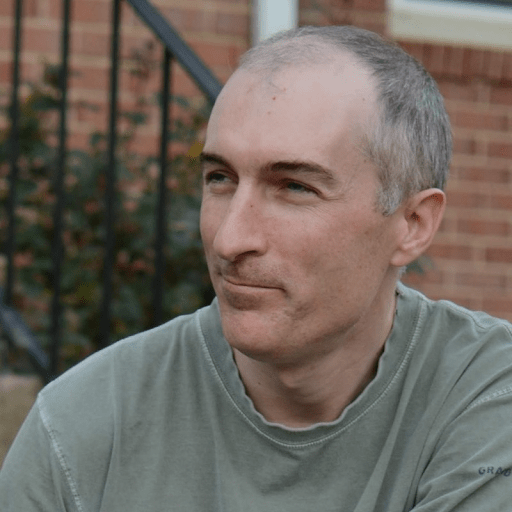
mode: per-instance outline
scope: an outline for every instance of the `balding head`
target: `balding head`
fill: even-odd
[[[349,26],[332,26],[328,27],[307,27],[278,34],[264,41],[245,54],[241,61],[240,70],[256,73],[268,80],[277,72],[288,67],[299,67],[304,69],[304,73],[314,72],[311,68],[315,66],[333,66],[338,61],[336,56],[350,53],[374,80],[377,96],[377,109],[361,140],[361,149],[377,165],[381,187],[378,192],[377,203],[383,214],[390,215],[407,198],[419,191],[431,188],[444,188],[451,155],[451,135],[449,122],[442,98],[434,81],[421,65],[397,46],[387,42],[374,33]]]

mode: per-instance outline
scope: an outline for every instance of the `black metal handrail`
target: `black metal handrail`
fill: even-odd
[[[59,320],[61,315],[60,289],[63,254],[62,223],[65,195],[63,184],[66,159],[67,113],[67,88],[71,8],[70,0],[63,0],[63,15],[61,45],[60,87],[61,91],[59,141],[58,157],[55,166],[55,182],[56,200],[54,214],[54,230],[52,254],[53,268],[53,297],[52,304],[51,347],[49,356],[43,349],[20,315],[12,306],[14,276],[15,228],[16,186],[18,175],[19,141],[19,63],[21,50],[22,0],[15,0],[15,24],[13,48],[13,72],[11,106],[9,193],[7,206],[8,224],[5,252],[7,257],[7,273],[4,293],[0,297],[0,323],[5,337],[11,346],[24,347],[44,381],[48,381],[57,376],[61,341],[61,328]],[[153,293],[154,323],[160,323],[162,319],[163,279],[165,237],[166,200],[166,177],[169,130],[169,98],[171,94],[171,63],[174,58],[193,80],[211,103],[215,100],[222,85],[155,7],[146,0],[127,0],[137,14],[164,45],[160,158],[161,169],[155,222],[157,234],[155,245],[155,274]],[[110,342],[111,306],[112,302],[111,285],[114,261],[114,236],[116,165],[117,117],[118,113],[117,98],[119,63],[120,0],[112,0],[112,30],[108,161],[106,170],[105,217],[105,251],[103,277],[102,317],[100,331],[104,346]]]
[[[178,33],[166,20],[157,9],[146,0],[127,0],[139,15],[146,23],[172,54],[177,61],[190,76],[211,102],[214,102],[222,87],[220,83],[192,49],[185,42]]]

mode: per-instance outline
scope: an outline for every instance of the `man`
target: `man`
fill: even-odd
[[[43,390],[0,471],[0,507],[2,511],[241,511],[454,512],[509,511],[511,498],[512,335],[509,323],[444,302],[433,302],[397,282],[402,268],[426,250],[438,228],[445,206],[444,184],[450,156],[450,130],[442,100],[431,77],[412,58],[372,33],[349,27],[306,28],[281,34],[250,51],[224,88],[212,112],[202,157],[204,178],[201,230],[211,277],[218,297],[210,307],[119,343],[86,360]]]

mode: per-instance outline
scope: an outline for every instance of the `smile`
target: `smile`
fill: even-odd
[[[245,282],[239,282],[223,277],[224,282],[234,287],[251,289],[255,289],[268,290],[277,289],[277,287],[272,286],[268,286],[257,283]]]

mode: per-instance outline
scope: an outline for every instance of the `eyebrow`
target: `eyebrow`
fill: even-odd
[[[201,167],[208,163],[222,166],[228,168],[229,170],[233,170],[233,166],[224,158],[218,155],[213,153],[201,152],[200,157],[200,161]]]
[[[273,172],[288,172],[306,174],[314,176],[327,184],[333,184],[336,180],[335,173],[331,170],[314,162],[297,160],[278,160],[280,161],[270,162],[262,166],[261,170]],[[234,171],[234,166],[228,160],[221,156],[214,153],[202,152],[200,156],[200,161],[202,166],[209,163],[223,166],[227,169]]]

